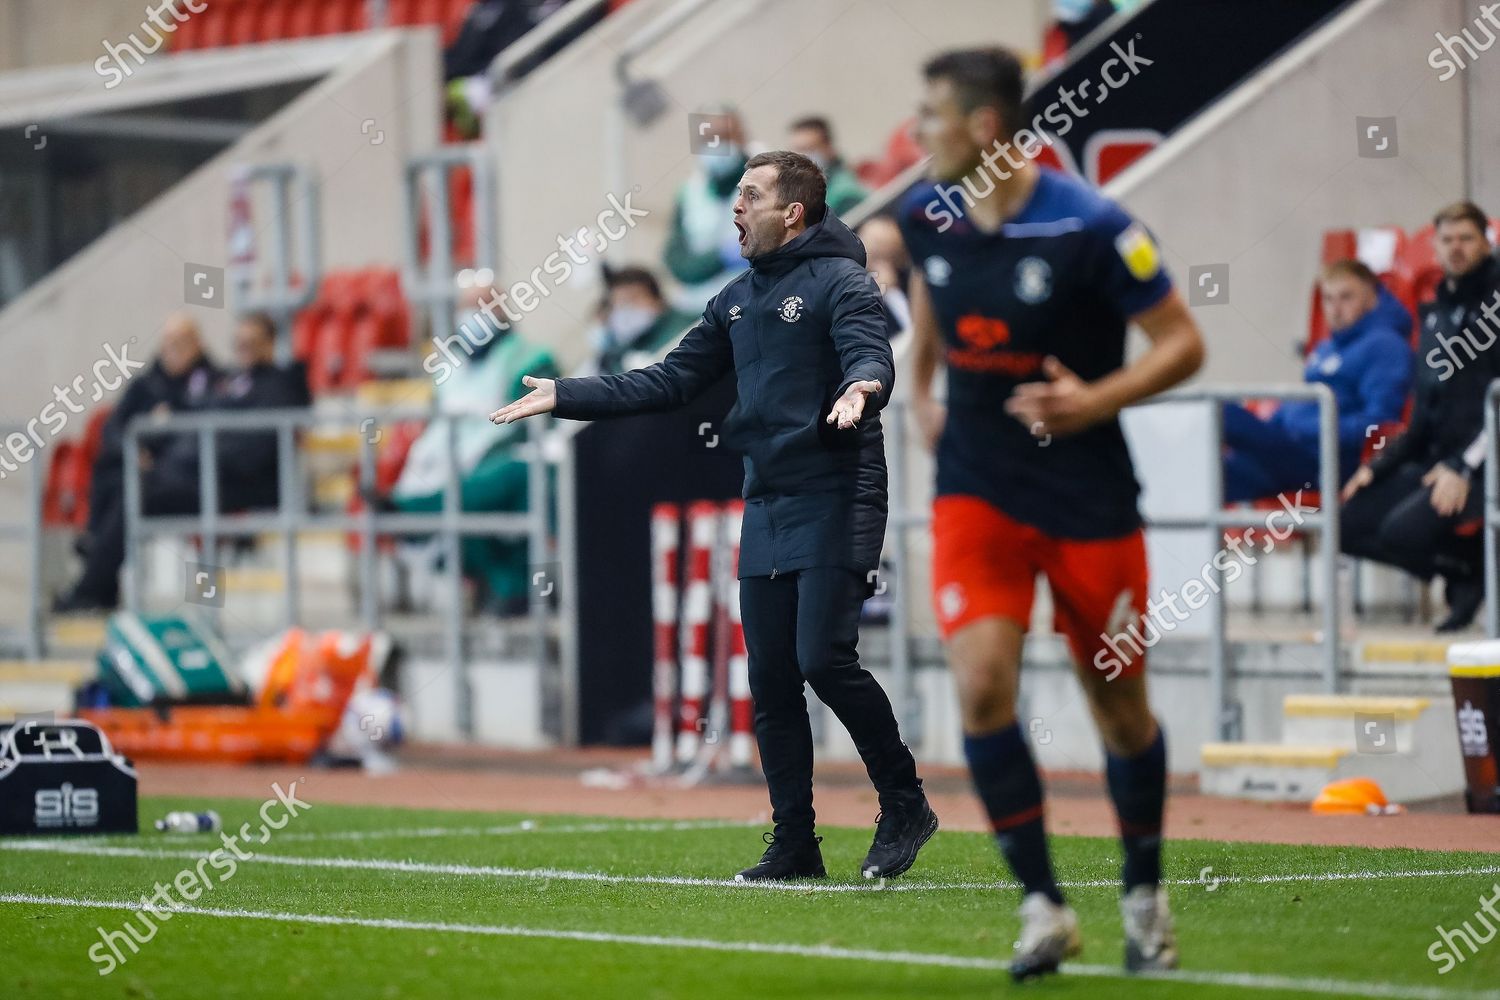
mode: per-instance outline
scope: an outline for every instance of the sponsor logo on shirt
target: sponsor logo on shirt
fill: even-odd
[[[1147,281],[1156,276],[1160,269],[1160,255],[1155,243],[1139,223],[1132,223],[1115,238],[1115,247],[1130,274],[1139,281]]]

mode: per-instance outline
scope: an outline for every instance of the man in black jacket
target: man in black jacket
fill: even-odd
[[[223,377],[196,410],[229,410],[302,407],[310,404],[305,372],[300,363],[284,368],[274,364],[276,333],[274,322],[265,314],[253,314],[242,319],[234,335],[234,351],[239,371]],[[278,501],[278,457],[275,431],[222,431],[215,436],[221,511],[275,508]],[[148,515],[199,513],[199,441],[195,431],[164,437],[158,451],[146,453],[141,496],[142,510]],[[118,575],[125,553],[123,489],[100,518],[99,528],[89,548],[81,580],[56,604],[57,611],[83,611],[111,609],[118,603]]]
[[[1463,202],[1446,207],[1435,216],[1435,249],[1445,273],[1434,300],[1421,307],[1422,339],[1418,354],[1426,362],[1416,366],[1412,421],[1404,434],[1355,472],[1343,490],[1342,549],[1348,554],[1397,566],[1426,581],[1439,574],[1445,578],[1449,615],[1438,627],[1439,632],[1459,631],[1470,624],[1483,600],[1482,549],[1478,529],[1483,519],[1483,488],[1474,484],[1485,456],[1484,401],[1490,381],[1500,375],[1500,351],[1494,347],[1500,331],[1500,263],[1491,255],[1485,214],[1473,203]]]
[[[164,323],[157,357],[150,367],[132,379],[110,414],[103,429],[100,448],[91,473],[89,520],[86,536],[80,540],[80,550],[85,551],[123,492],[123,445],[125,428],[133,418],[149,412],[167,412],[194,408],[205,398],[217,378],[217,369],[205,355],[198,324],[187,313],[175,313]],[[142,446],[154,456],[160,451],[161,441],[147,439]]]
[[[887,512],[887,480],[878,410],[889,400],[894,377],[887,316],[858,238],[825,207],[826,181],[814,163],[799,154],[778,150],[749,159],[733,207],[741,254],[751,265],[708,303],[702,319],[661,363],[622,374],[558,380],[525,378],[533,392],[491,414],[497,423],[551,411],[564,418],[593,419],[672,410],[690,402],[733,368],[739,396],[724,425],[725,442],[745,455],[744,515],[738,573],[758,745],[772,803],[775,831],[760,862],[736,876],[741,881],[824,876],[812,805],[813,744],[804,695],[805,681],[850,731],[881,801],[874,841],[861,870],[868,879],[905,873],[937,826],[888,699],[857,657],[858,617],[879,560]]]

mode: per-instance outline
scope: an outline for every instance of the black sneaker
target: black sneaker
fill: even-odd
[[[1435,628],[1438,634],[1462,631],[1472,623],[1484,601],[1484,590],[1482,580],[1475,578],[1448,579],[1446,584],[1445,595],[1449,608],[1449,615]]]
[[[912,867],[921,848],[939,828],[938,819],[924,796],[914,806],[881,812],[877,818],[875,837],[861,869],[865,878],[870,879],[894,877],[902,874]]]
[[[819,846],[822,837],[811,836],[794,838],[766,832],[762,836],[768,846],[761,859],[756,865],[740,872],[734,877],[736,882],[759,881],[777,881],[801,878],[824,878],[826,874]]]

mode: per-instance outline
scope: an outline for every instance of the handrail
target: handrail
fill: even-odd
[[[487,69],[487,75],[497,94],[516,83],[526,75],[520,70],[532,61],[550,43],[588,18],[599,15],[602,8],[607,7],[608,0],[572,0],[547,17],[498,54]]]
[[[24,655],[29,660],[41,660],[46,654],[45,612],[42,600],[42,579],[45,485],[50,454],[46,449],[37,449],[28,462],[27,481],[26,519],[20,521],[0,522],[0,540],[20,540],[26,544],[26,618],[22,630]],[[16,424],[0,425],[0,437],[7,437],[13,433],[27,434],[25,425]]]
[[[1319,405],[1319,484],[1322,506],[1301,516],[1298,528],[1320,533],[1320,565],[1324,581],[1323,627],[1321,640],[1324,688],[1337,693],[1341,679],[1341,639],[1339,625],[1339,595],[1340,513],[1337,499],[1340,487],[1336,400],[1328,386],[1316,384],[1291,386],[1198,386],[1159,395],[1133,405],[1144,406],[1186,402],[1220,403],[1250,398],[1316,401]],[[910,616],[905,585],[912,577],[909,568],[908,533],[929,523],[930,513],[907,510],[906,403],[888,404],[893,420],[891,425],[889,523],[892,533],[891,558],[896,601],[891,620],[891,652],[896,704],[903,726],[915,729]],[[1211,562],[1207,568],[1215,583],[1208,606],[1211,626],[1209,677],[1218,737],[1229,740],[1239,736],[1239,712],[1230,695],[1231,667],[1226,621],[1223,571]],[[1206,516],[1147,520],[1146,527],[1209,530],[1219,547],[1224,529],[1265,524],[1264,515],[1224,509],[1222,495],[1222,406],[1210,406],[1212,452],[1206,459],[1211,471],[1208,510]],[[1493,558],[1493,534],[1489,551]]]
[[[1485,635],[1490,638],[1500,638],[1500,596],[1495,592],[1500,581],[1500,560],[1497,560],[1496,533],[1500,528],[1500,445],[1497,441],[1497,431],[1500,427],[1500,421],[1497,417],[1497,403],[1500,399],[1500,378],[1491,381],[1486,391],[1484,413],[1485,453],[1484,482],[1484,518],[1483,525],[1484,545]]]
[[[474,415],[406,407],[328,412],[305,409],[266,409],[250,411],[216,411],[138,416],[126,427],[124,448],[125,568],[125,607],[137,613],[143,606],[145,586],[141,543],[150,537],[200,537],[202,550],[212,558],[219,538],[280,534],[286,567],[286,624],[295,626],[300,616],[300,597],[296,575],[297,535],[310,531],[353,532],[361,535],[360,612],[363,625],[371,631],[380,627],[374,553],[379,536],[436,536],[441,540],[449,573],[449,591],[444,612],[445,653],[456,682],[460,732],[473,736],[472,696],[463,648],[463,580],[459,569],[461,539],[472,535],[528,538],[532,564],[544,563],[549,546],[547,457],[542,443],[547,420],[528,421],[525,457],[529,467],[528,508],[524,513],[462,512],[456,445],[457,421],[479,419]],[[360,429],[361,484],[372,489],[376,436],[367,432],[382,423],[415,419],[446,422],[446,480],[440,513],[388,513],[375,511],[369,504],[360,514],[309,512],[295,445],[295,432],[331,424],[352,425]],[[274,510],[221,515],[218,493],[219,451],[216,433],[270,430],[278,436],[278,500]],[[199,443],[199,511],[193,515],[147,516],[143,511],[139,444],[143,438],[173,433],[196,433]],[[547,666],[548,603],[533,585],[528,588],[530,616],[539,666]]]

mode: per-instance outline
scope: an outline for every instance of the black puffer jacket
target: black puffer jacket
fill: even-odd
[[[878,567],[887,511],[887,480],[878,410],[889,400],[894,380],[888,317],[876,284],[866,271],[863,245],[833,214],[774,251],[751,260],[751,266],[710,301],[701,320],[661,363],[622,374],[557,380],[557,417],[592,419],[671,410],[689,403],[732,367],[739,395],[722,431],[726,445],[745,454],[745,511],[738,576],[765,576],[830,564],[868,572]],[[824,422],[834,402],[852,382],[879,380],[882,392],[868,397],[860,425],[844,432]]]

